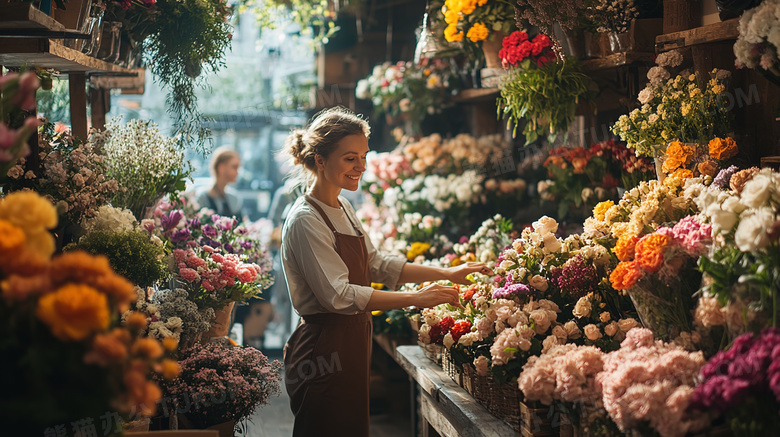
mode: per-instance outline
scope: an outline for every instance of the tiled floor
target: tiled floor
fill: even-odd
[[[246,437],[288,437],[292,435],[294,417],[289,409],[289,400],[282,383],[282,395],[272,398],[269,404],[257,410],[252,418],[248,423]],[[371,437],[410,437],[411,433],[406,421],[402,420],[395,416],[389,414],[371,415]],[[281,359],[281,351],[270,351],[266,354],[272,359]]]

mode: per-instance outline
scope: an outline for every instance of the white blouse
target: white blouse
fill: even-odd
[[[305,315],[324,313],[354,314],[363,312],[373,292],[373,287],[349,284],[349,272],[348,268],[336,251],[334,235],[317,211],[307,202],[306,198],[318,204],[328,216],[333,225],[340,234],[357,235],[346,214],[361,228],[367,248],[372,282],[383,283],[391,289],[395,289],[406,260],[402,257],[393,257],[378,253],[368,237],[349,202],[342,197],[338,197],[344,209],[331,207],[310,196],[301,196],[295,201],[288,214],[283,227],[281,252],[282,264],[293,306],[298,314]]]

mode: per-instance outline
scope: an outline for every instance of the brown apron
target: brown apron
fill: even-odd
[[[303,315],[301,322],[289,339],[284,349],[285,381],[295,419],[293,437],[316,436],[369,437],[369,373],[372,342],[372,320],[370,314],[345,315],[332,313]],[[322,217],[335,236],[336,250],[349,269],[349,282],[356,285],[369,286],[371,282],[367,250],[362,233],[345,211],[350,222],[359,235],[348,235],[337,232],[322,208],[314,202],[308,201]],[[314,288],[318,284],[308,284]]]

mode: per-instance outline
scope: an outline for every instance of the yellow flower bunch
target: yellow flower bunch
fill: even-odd
[[[410,249],[407,252],[407,258],[410,262],[414,260],[419,256],[423,254],[432,246],[428,243],[417,242],[413,242]]]
[[[614,201],[609,200],[598,203],[594,208],[593,213],[594,217],[601,221],[605,220],[606,212],[614,205]]]
[[[50,256],[55,250],[54,240],[48,230],[57,226],[58,218],[56,208],[47,200],[33,191],[20,191],[11,193],[0,199],[0,220],[4,220],[23,231],[27,248],[43,256]]]
[[[443,33],[447,42],[459,42],[466,38],[473,43],[478,43],[489,38],[492,31],[504,30],[507,34],[513,26],[514,20],[514,7],[513,2],[506,0],[445,0],[440,12],[442,18],[446,25]]]

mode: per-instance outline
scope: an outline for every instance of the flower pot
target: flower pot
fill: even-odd
[[[215,311],[216,316],[214,321],[211,324],[211,328],[202,335],[202,340],[207,342],[212,338],[226,337],[229,333],[232,312],[235,302],[231,302],[222,308]]]
[[[197,429],[214,430],[218,431],[220,437],[233,437],[236,423],[236,421],[232,420],[206,427],[201,416],[196,414],[191,413],[189,414],[180,413],[176,415],[178,419],[178,423],[177,425],[178,429]]]
[[[491,37],[492,39],[487,39],[482,42],[482,50],[485,58],[486,68],[492,69],[495,68],[502,68],[502,63],[498,54],[502,47],[502,42],[505,35],[503,31],[494,31]]]

